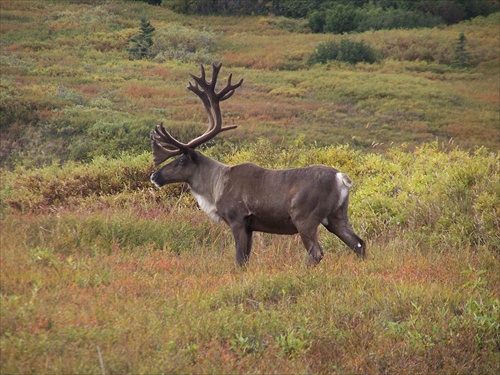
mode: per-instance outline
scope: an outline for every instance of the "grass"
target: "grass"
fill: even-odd
[[[309,67],[306,61],[320,43],[341,41],[342,36],[306,33],[303,22],[278,18],[185,16],[140,2],[97,3],[29,1],[1,1],[0,58],[1,177],[0,182],[0,373],[32,373],[270,373],[367,374],[392,373],[496,374],[500,372],[500,250],[498,14],[443,28],[367,32],[348,36],[371,45],[381,54],[378,64],[331,64]],[[154,189],[147,178],[153,170],[148,135],[153,125],[163,120],[175,136],[187,141],[207,126],[202,106],[185,89],[189,72],[199,73],[197,63],[206,59],[224,62],[223,73],[245,78],[244,86],[223,107],[225,122],[240,126],[203,150],[209,155],[228,164],[252,161],[271,168],[288,168],[320,163],[331,165],[348,174],[354,182],[350,202],[350,217],[354,228],[368,243],[368,258],[362,261],[323,228],[318,232],[326,257],[316,268],[305,268],[306,253],[298,237],[256,234],[250,263],[244,270],[235,266],[233,238],[226,227],[210,222],[183,185]],[[162,35],[161,54],[150,60],[130,60],[125,48],[144,15]],[[460,31],[466,35],[472,68],[451,68],[453,48]],[[181,42],[193,43],[210,37],[210,48],[191,53]],[[179,57],[168,61],[168,53]]]
[[[117,242],[108,252],[98,246],[92,251],[61,251],[50,247],[34,246],[20,249],[4,237],[2,257],[2,372],[101,373],[100,356],[106,373],[194,372],[279,373],[365,373],[396,372],[495,373],[499,369],[498,354],[498,262],[490,251],[452,248],[445,252],[426,254],[396,239],[370,241],[370,259],[362,263],[344,249],[330,250],[323,263],[312,271],[305,268],[301,246],[294,240],[258,239],[250,267],[243,272],[232,265],[232,245],[221,250],[211,244],[205,249],[184,251],[180,254],[148,244],[121,247]],[[36,232],[42,224],[45,231],[54,230],[44,218],[23,218],[23,224],[16,220],[4,223],[16,240],[26,232]],[[96,221],[106,227],[106,219],[97,216]],[[61,219],[56,225],[64,226],[67,219]]]
[[[351,200],[351,218],[355,229],[368,241],[369,257],[363,262],[328,232],[320,229],[320,238],[327,256],[314,270],[305,266],[306,253],[298,237],[256,234],[251,261],[246,269],[235,267],[233,239],[228,229],[209,220],[188,193],[177,187],[157,191],[131,183],[136,178],[125,177],[119,191],[115,188],[111,177],[119,179],[125,165],[136,170],[130,176],[139,176],[150,167],[144,156],[124,156],[102,168],[102,159],[88,165],[67,165],[65,169],[21,170],[6,173],[2,187],[3,213],[1,239],[2,243],[0,283],[2,289],[1,354],[2,373],[48,372],[53,373],[275,373],[427,373],[432,372],[493,374],[499,371],[499,279],[498,155],[483,149],[473,154],[458,150],[442,151],[436,143],[413,151],[393,147],[386,155],[366,154],[344,147],[319,148],[275,146],[263,141],[251,147],[225,156],[228,162],[251,159],[273,167],[307,165],[311,160],[337,166],[356,181]],[[89,176],[79,183],[95,193],[74,194],[74,186],[66,183],[85,173]],[[61,197],[55,205],[43,203],[57,180]],[[92,176],[99,173],[109,176],[109,189],[97,187]],[[280,156],[271,161],[264,152]]]

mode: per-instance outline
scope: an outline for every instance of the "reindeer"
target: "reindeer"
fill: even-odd
[[[210,158],[195,149],[221,132],[236,128],[236,125],[222,126],[222,117],[219,103],[231,97],[237,88],[242,85],[243,79],[232,85],[232,73],[228,78],[227,85],[217,92],[216,88],[217,78],[222,64],[213,64],[212,79],[207,81],[203,65],[201,65],[201,77],[190,74],[195,84],[190,82],[187,88],[201,99],[209,119],[209,126],[205,133],[187,143],[183,143],[174,138],[161,124],[156,126],[150,134],[155,165],[159,165],[169,158],[180,156],[151,175],[150,180],[157,188],[167,184],[183,182],[188,184],[201,209],[214,221],[224,222],[230,227],[236,243],[236,264],[243,265],[249,260],[252,244],[252,233],[256,231],[277,234],[299,234],[308,254],[307,265],[314,265],[320,262],[324,255],[318,240],[317,229],[320,223],[329,231],[337,236],[359,256],[364,257],[366,250],[365,242],[355,234],[348,220],[348,202],[349,192],[352,182],[348,176],[329,166],[317,165],[300,168],[280,170],[266,169],[252,163],[246,163],[230,166]]]

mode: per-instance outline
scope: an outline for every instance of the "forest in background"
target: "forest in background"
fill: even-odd
[[[271,15],[292,18],[314,18],[315,13],[343,12],[345,16],[353,12],[359,17],[370,15],[370,11],[376,10],[380,19],[387,20],[393,18],[406,18],[406,26],[412,26],[411,21],[417,19],[422,21],[433,18],[434,22],[451,24],[479,16],[486,16],[499,10],[499,2],[495,0],[442,0],[438,1],[428,0],[277,0],[265,1],[245,0],[241,1],[227,0],[138,0],[154,5],[163,5],[179,13],[196,14],[247,15]],[[420,24],[421,27],[430,25]]]

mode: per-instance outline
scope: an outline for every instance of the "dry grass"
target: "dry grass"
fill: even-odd
[[[1,307],[0,344],[2,373],[149,373],[153,372],[180,373],[466,373],[493,374],[499,372],[500,295],[498,217],[498,155],[481,150],[472,155],[458,150],[443,152],[434,144],[411,152],[395,148],[385,155],[366,155],[346,148],[310,149],[303,146],[284,148],[261,142],[248,149],[225,156],[232,161],[252,160],[275,167],[309,164],[312,160],[336,166],[350,174],[356,184],[351,199],[351,216],[355,229],[368,241],[369,258],[362,261],[323,228],[319,237],[327,255],[320,265],[310,270],[305,265],[306,253],[298,237],[256,234],[250,265],[243,270],[234,265],[234,245],[229,229],[211,222],[196,206],[194,199],[177,187],[157,191],[141,186],[140,176],[151,168],[144,155],[112,161],[97,160],[83,169],[80,165],[29,171],[21,170],[6,174],[2,187],[3,210],[0,263]],[[67,183],[77,176],[86,176],[78,186]],[[50,185],[59,193],[51,205],[44,197],[54,197]]]
[[[258,238],[251,263],[245,271],[233,266],[232,244],[223,232],[212,228],[223,240],[199,249],[186,249],[177,254],[165,247],[161,251],[154,243],[122,248],[118,243],[105,251],[99,246],[82,251],[71,247],[61,251],[54,247],[61,239],[38,240],[62,229],[69,217],[63,214],[50,228],[45,217],[11,217],[2,224],[9,234],[2,236],[2,372],[100,373],[99,351],[106,373],[179,372],[201,373],[222,372],[251,373],[344,373],[457,372],[491,374],[498,372],[498,288],[500,284],[495,272],[499,265],[495,255],[485,249],[450,249],[444,253],[424,254],[398,238],[370,241],[370,258],[362,263],[342,247],[328,248],[327,256],[320,266],[311,270],[304,267],[303,249],[294,239]],[[92,219],[106,226],[106,219],[100,214]],[[34,243],[26,247],[19,247],[18,240]],[[198,225],[211,226],[202,218]],[[192,216],[200,215],[193,211],[184,211]],[[84,222],[90,218],[84,216],[77,219]]]

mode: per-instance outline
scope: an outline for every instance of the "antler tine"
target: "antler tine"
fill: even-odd
[[[219,72],[222,66],[222,63],[217,64],[213,63],[212,66],[212,78],[210,82],[210,87],[213,89],[211,90],[215,90],[215,87],[217,80]]]
[[[157,125],[152,133],[153,140],[157,141],[158,143],[164,147],[173,146],[178,149],[186,146],[182,143],[178,141],[172,136],[166,130],[163,126],[163,123],[159,124],[161,125]],[[165,144],[165,146],[162,145]]]
[[[178,141],[163,127],[163,123],[159,124],[152,131],[150,135],[154,158],[154,162],[156,165],[160,164],[164,161],[171,157],[179,155],[185,152],[188,146]]]
[[[243,78],[240,79],[236,84],[232,85],[231,83],[232,77],[232,73],[231,73],[228,78],[228,82],[225,88],[224,88],[218,93],[217,94],[219,101],[222,101],[227,99],[231,97],[234,93],[237,88],[241,86],[243,82]]]
[[[208,130],[210,130],[215,127],[215,122],[214,117],[212,112],[210,100],[206,92],[199,87],[197,80],[195,80],[195,84],[193,85],[190,81],[188,86],[187,87],[189,90],[193,92],[201,99],[209,119],[209,125]],[[200,79],[205,76],[204,75],[204,68],[203,70],[202,77],[200,77]],[[190,75],[197,79],[199,77],[194,77],[193,75]]]
[[[204,64],[200,64],[201,72],[201,76],[199,77],[194,76],[193,74],[189,73],[192,78],[196,80],[194,81],[199,81],[197,80],[204,82],[206,81],[205,76],[205,69],[203,65]]]
[[[216,65],[215,63],[211,65],[213,68],[212,77],[211,81],[207,81],[206,78],[205,68],[204,68],[203,64],[200,64],[201,70],[201,75],[200,77],[193,75],[195,74],[189,73],[189,75],[194,79],[195,83],[200,85],[203,91],[209,90],[214,88],[216,83],[219,71],[222,65],[223,64]],[[192,85],[191,83],[190,81],[190,85]]]
[[[240,79],[235,85],[231,85],[232,74],[229,75],[227,85],[218,93],[216,93],[215,88],[219,72],[222,66],[222,63],[217,64],[213,63],[211,68],[213,68],[211,81],[207,82],[203,65],[202,66],[202,73],[200,77],[198,77],[191,75],[198,85],[191,85],[187,88],[196,93],[202,100],[209,118],[210,123],[206,132],[200,136],[188,143],[189,148],[194,148],[201,144],[206,142],[214,137],[219,133],[228,130],[236,128],[238,126],[234,125],[223,127],[222,124],[222,117],[219,105],[220,100],[225,100],[232,96],[234,92],[242,83],[244,79]]]

